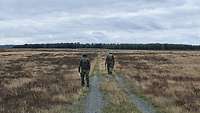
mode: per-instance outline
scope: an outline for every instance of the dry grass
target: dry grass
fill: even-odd
[[[107,104],[103,110],[103,113],[140,113],[140,112],[136,107],[136,106],[131,103],[128,98],[127,94],[120,88],[119,88],[117,83],[114,79],[110,79],[110,77],[105,77],[103,83],[101,85],[101,89],[103,93],[104,91],[104,96],[107,102]]]
[[[67,106],[71,106],[75,100],[79,98],[81,94],[82,89],[80,85],[80,78],[78,73],[78,69],[79,59],[82,52],[77,51],[65,50],[42,50],[36,49],[38,50],[6,50],[0,53],[0,112],[5,113],[45,113],[49,111],[55,111],[51,109],[60,110],[61,108],[66,110]],[[88,53],[92,60],[97,56],[93,53]]]
[[[99,54],[97,64],[98,69],[97,73],[100,75],[102,75],[102,83],[100,84],[100,88],[104,95],[104,97],[106,104],[104,108],[103,109],[103,113],[140,113],[136,107],[136,106],[132,104],[129,100],[127,94],[123,91],[125,90],[121,89],[116,81],[114,76],[110,75],[108,75],[106,70],[105,69],[105,58],[106,54],[104,53],[100,53],[100,56]]]
[[[157,106],[159,106],[161,112],[174,113],[200,113],[200,52],[159,52],[133,51],[133,53],[117,53],[115,54],[117,58],[118,63],[117,68],[125,74],[126,78],[128,78],[137,91],[141,93],[145,96],[152,100],[153,103]]]
[[[106,80],[106,77],[104,81],[101,85],[102,92],[103,91],[108,93],[109,91],[109,98],[110,98],[109,100],[111,104],[122,105],[123,103],[128,101],[128,100],[124,92],[117,87],[118,86],[116,82],[113,80],[107,78]]]

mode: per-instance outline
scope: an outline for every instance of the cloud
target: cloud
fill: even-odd
[[[194,44],[200,44],[200,20],[199,22],[200,16],[200,0],[183,0],[179,1],[175,0],[100,0],[87,0],[87,2],[82,0],[60,0],[58,1],[52,0],[2,0],[0,2],[0,44],[13,44],[36,43],[72,42],[92,43],[171,43]]]

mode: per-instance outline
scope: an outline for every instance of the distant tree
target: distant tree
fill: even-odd
[[[198,45],[195,46],[191,45],[175,44],[161,44],[157,43],[153,44],[105,44],[99,43],[95,44],[95,43],[90,44],[72,43],[56,43],[54,44],[31,44],[17,45],[12,47],[15,48],[69,48],[73,49],[80,48],[95,48],[112,49],[122,49],[139,50],[200,50],[200,46]]]

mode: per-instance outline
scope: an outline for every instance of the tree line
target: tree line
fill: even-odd
[[[200,50],[200,45],[193,45],[175,44],[161,44],[157,43],[153,44],[112,44],[94,43],[90,44],[72,43],[56,43],[54,44],[32,44],[16,45],[12,47],[15,48],[69,48],[73,49],[82,48],[92,48],[109,49],[121,49],[138,50]]]

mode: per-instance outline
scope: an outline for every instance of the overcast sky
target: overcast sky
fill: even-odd
[[[0,0],[0,44],[13,44],[36,43],[46,43],[69,42],[94,43],[168,43],[191,44],[200,44],[200,0]]]

